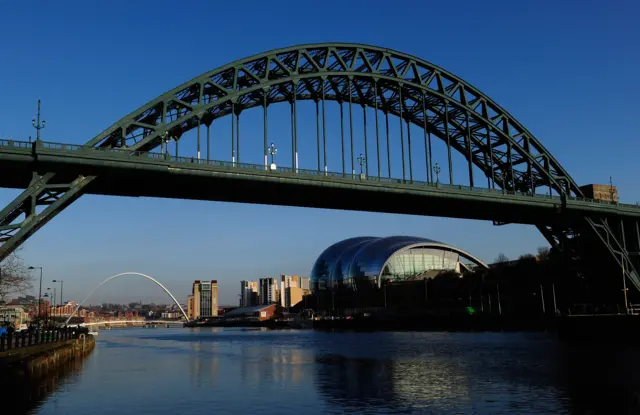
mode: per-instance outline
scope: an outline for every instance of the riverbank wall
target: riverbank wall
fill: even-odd
[[[95,340],[93,336],[89,335],[84,335],[80,338],[53,343],[46,343],[23,348],[13,349],[4,352],[0,352],[0,373],[2,373],[2,377],[7,377],[15,381],[19,381],[19,378],[37,379],[45,376],[50,372],[56,371],[60,367],[72,360],[85,357],[95,348]]]

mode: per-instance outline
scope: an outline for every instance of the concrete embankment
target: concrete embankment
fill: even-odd
[[[80,338],[54,343],[48,343],[36,345],[29,347],[12,349],[5,352],[0,352],[0,372],[16,381],[20,378],[36,379],[44,376],[71,361],[78,358],[82,358],[89,354],[95,346],[95,338],[89,334]]]
[[[5,405],[11,408],[10,413],[15,415],[29,414],[45,400],[48,396],[56,391],[64,380],[81,369],[83,358],[93,350],[95,343],[93,336],[87,336],[83,339],[75,339],[51,343],[47,343],[21,348],[11,349],[5,352],[0,352],[0,389],[3,397],[6,397]]]

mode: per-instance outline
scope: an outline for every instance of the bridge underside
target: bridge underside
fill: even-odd
[[[566,213],[559,199],[554,203],[530,201],[518,203],[511,200],[490,195],[470,196],[454,189],[417,189],[413,186],[401,187],[354,181],[294,177],[290,175],[244,173],[192,169],[170,166],[157,169],[120,169],[104,166],[64,166],[47,163],[30,164],[14,163],[3,163],[0,168],[0,187],[11,188],[28,188],[35,171],[57,171],[50,184],[69,184],[80,175],[96,177],[84,190],[84,194],[136,197],[152,197],[231,202],[390,213],[499,221],[536,225],[542,223],[564,223],[582,219],[578,212]]]

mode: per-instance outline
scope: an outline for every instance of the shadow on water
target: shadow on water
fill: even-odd
[[[321,354],[316,357],[315,380],[316,387],[333,412],[361,414],[400,413],[443,414],[538,414],[623,415],[640,414],[640,347],[581,345],[544,341],[539,344],[512,345],[503,349],[498,345],[480,344],[476,347],[458,347],[451,349],[444,344],[432,344],[428,352],[411,355],[400,353],[394,356],[364,357],[349,357],[339,354]]]
[[[640,346],[591,344],[589,345],[570,345],[566,348],[564,356],[565,360],[559,363],[565,377],[572,408],[574,414],[587,414],[591,415],[610,414],[635,415],[640,414]]]
[[[56,369],[37,379],[32,379],[25,377],[13,375],[9,372],[0,373],[0,389],[2,392],[2,396],[9,398],[9,404],[12,409],[11,414],[28,414],[32,413],[45,401],[64,384],[66,380],[73,376],[81,374],[84,358],[74,358]]]

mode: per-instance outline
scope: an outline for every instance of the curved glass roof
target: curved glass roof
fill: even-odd
[[[442,250],[455,252],[481,265],[486,266],[479,260],[463,250],[426,238],[409,236],[392,236],[388,237],[356,237],[340,241],[332,245],[320,254],[311,271],[311,280],[318,289],[334,288],[341,285],[349,285],[356,288],[360,279],[369,281],[373,278],[379,277],[386,262],[393,254],[407,247],[418,246],[432,247]]]
[[[376,237],[355,237],[340,241],[330,246],[322,252],[314,264],[311,273],[311,280],[314,281],[320,282],[325,285],[320,288],[324,288],[330,284],[337,283],[337,278],[336,267],[341,256],[350,248],[369,241],[377,239]],[[340,262],[340,269],[345,269],[343,262]],[[339,275],[343,275],[341,271]]]

